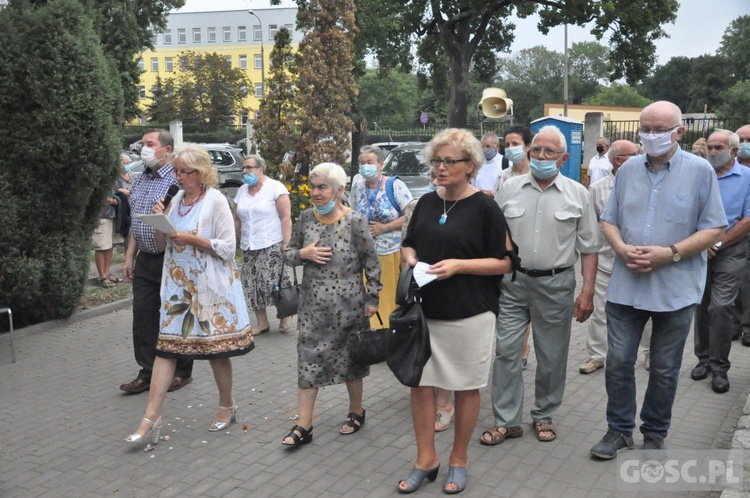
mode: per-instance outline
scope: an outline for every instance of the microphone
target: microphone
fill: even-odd
[[[164,198],[163,204],[164,206],[165,213],[173,197],[178,193],[180,189],[178,185],[174,184],[172,184],[169,188]]]

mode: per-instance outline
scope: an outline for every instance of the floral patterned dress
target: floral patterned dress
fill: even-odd
[[[284,254],[289,265],[304,265],[298,321],[298,386],[303,388],[320,387],[360,379],[369,375],[369,367],[354,363],[350,357],[350,349],[358,331],[369,326],[369,320],[364,314],[365,306],[377,306],[380,283],[380,263],[368,226],[367,218],[352,210],[348,210],[341,218],[332,222],[320,221],[311,209],[302,212],[299,221],[295,224],[290,242]],[[331,260],[323,265],[301,261],[298,251],[319,238],[318,247],[332,247],[333,251]]]
[[[230,283],[226,300],[216,305],[202,306],[199,301],[197,280],[205,277],[205,269],[201,264],[197,249],[191,245],[177,246],[167,239],[163,285],[167,292],[161,295],[171,296],[162,305],[160,312],[160,332],[156,347],[158,356],[172,358],[209,359],[225,358],[245,354],[254,348],[251,326],[240,280],[240,272],[232,258],[222,263]],[[179,215],[176,208],[171,211],[170,219],[177,230],[197,234],[199,217],[204,202],[200,201],[185,217]]]

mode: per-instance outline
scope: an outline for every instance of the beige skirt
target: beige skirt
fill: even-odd
[[[489,311],[468,318],[457,320],[437,320],[427,319],[432,354],[423,370],[420,386],[432,386],[448,390],[461,391],[478,389],[484,387],[488,384],[491,365],[495,355],[495,344],[496,336],[495,327],[496,315]]]

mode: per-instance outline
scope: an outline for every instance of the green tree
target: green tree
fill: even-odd
[[[600,90],[602,83],[606,81],[611,73],[608,48],[596,42],[577,42],[572,44],[571,48],[568,54],[569,60],[569,101],[574,104],[580,104],[585,100],[596,94]]]
[[[718,117],[735,119],[739,124],[750,123],[750,80],[738,82],[722,94],[723,102],[721,106],[717,111]]]
[[[147,105],[146,112],[149,122],[152,122],[164,124],[179,117],[180,109],[176,91],[174,78],[167,78],[163,80],[157,75],[155,84],[151,89],[151,102]]]
[[[690,107],[691,98],[688,90],[688,85],[684,83],[680,84],[676,84],[673,82],[689,82],[692,76],[692,61],[688,57],[681,56],[671,58],[666,64],[657,66],[649,76],[644,80],[639,89],[639,93],[653,101],[667,100],[674,103],[684,112],[688,112]]]
[[[357,91],[354,75],[354,39],[358,33],[355,23],[355,8],[353,0],[310,0],[305,2],[298,15],[298,27],[307,33],[300,44],[297,54],[298,75],[298,117],[301,133],[296,149],[296,158],[305,168],[329,160],[345,165],[347,149],[351,147],[350,133],[355,129],[350,115],[352,106],[357,96]]]
[[[91,234],[98,221],[119,169],[119,138],[114,117],[122,105],[119,85],[103,52],[97,33],[80,2],[73,0],[56,0],[40,5],[19,1],[0,9],[0,78],[4,85],[0,96],[0,150],[7,152],[0,155],[0,226],[4,227],[0,241],[0,301],[12,307],[16,326],[70,316],[79,302],[88,272]]]
[[[396,70],[388,72],[372,69],[359,79],[359,100],[361,109],[371,126],[375,123],[409,123],[415,121],[418,117],[417,103],[419,94],[416,76]]]
[[[519,17],[524,18],[540,9],[540,31],[547,33],[550,28],[567,23],[578,25],[594,23],[592,32],[599,40],[608,34],[610,48],[611,80],[626,78],[632,84],[644,77],[656,58],[654,41],[664,35],[663,24],[674,20],[678,4],[677,0],[652,0],[645,10],[642,3],[629,0],[466,0],[459,2],[451,0],[363,0],[358,3],[358,8],[365,13],[360,27],[381,67],[394,67],[409,61],[413,45],[427,44],[433,47],[439,45],[448,59],[450,91],[450,106],[448,122],[450,126],[465,127],[469,106],[469,80],[472,61],[477,56],[487,57],[493,53],[507,50],[512,43],[515,26],[506,21],[514,11]],[[297,0],[301,8],[311,2],[305,0]],[[420,55],[437,53],[418,49]],[[372,28],[365,23],[369,21],[373,22]]]
[[[692,59],[691,74],[688,91],[691,101],[687,112],[702,112],[707,103],[709,112],[713,112],[722,105],[722,93],[727,89],[733,86],[736,81],[732,76],[732,70],[729,60],[719,55],[703,55]]]
[[[743,15],[732,21],[723,34],[721,45],[718,51],[718,55],[725,57],[729,62],[732,76],[735,80],[750,80],[750,15]]]
[[[637,107],[644,107],[651,103],[651,100],[639,94],[636,89],[628,85],[613,83],[611,86],[602,88],[597,94],[587,100],[585,103],[589,105],[606,106]]]
[[[177,83],[179,88],[180,110],[185,112],[179,117],[188,122],[196,117],[200,123],[213,124],[232,124],[235,115],[239,114],[243,107],[244,98],[250,83],[243,70],[237,67],[233,68],[223,55],[216,53],[196,53],[191,51],[181,52]]]
[[[270,73],[266,81],[265,95],[260,104],[259,111],[259,118],[255,123],[255,135],[261,154],[270,166],[275,167],[281,164],[285,153],[293,149],[296,141],[293,128],[295,120],[296,106],[295,101],[296,65],[291,44],[291,36],[287,28],[281,28],[275,36],[275,43],[270,55]]]
[[[532,120],[544,115],[544,103],[561,101],[563,93],[563,55],[542,46],[536,46],[531,48],[521,50],[516,54],[505,59],[501,65],[498,86],[504,89],[508,95],[514,102],[515,121],[519,122],[528,123]]]

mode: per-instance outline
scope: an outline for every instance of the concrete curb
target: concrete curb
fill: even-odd
[[[39,323],[14,330],[14,334],[18,333],[27,334],[35,334],[56,328],[60,328],[70,324],[101,316],[116,311],[130,307],[132,304],[132,298],[127,298],[122,300],[116,301],[91,308],[75,312],[68,318]]]

